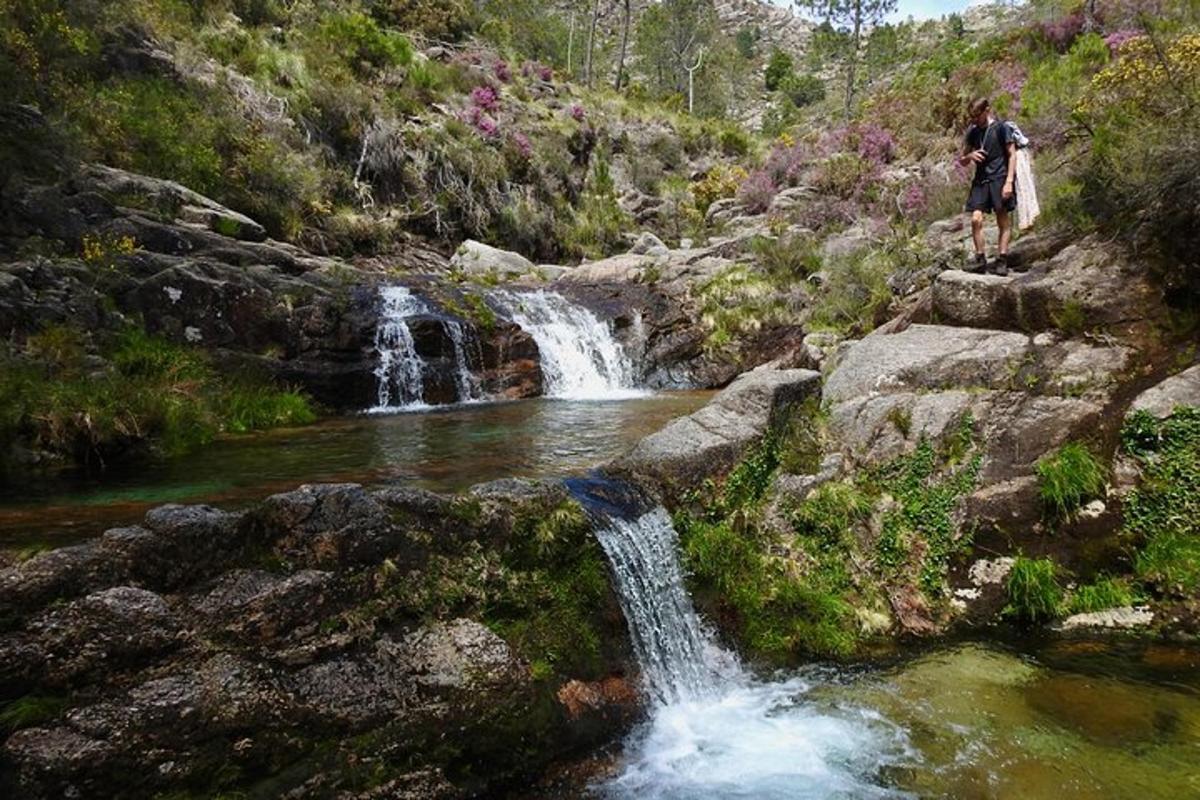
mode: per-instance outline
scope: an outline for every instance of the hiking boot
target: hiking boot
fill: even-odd
[[[1008,254],[1000,254],[993,263],[990,270],[992,274],[1003,277],[1008,276],[1009,274]]]
[[[964,271],[971,273],[984,273],[987,269],[987,262],[986,255],[982,253],[976,253],[973,260],[964,266]]]

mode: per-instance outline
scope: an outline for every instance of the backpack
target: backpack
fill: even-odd
[[[1028,148],[1032,143],[1030,139],[1022,132],[1015,122],[1007,120],[1002,123],[1007,126],[1010,137],[1018,150],[1022,150]]]

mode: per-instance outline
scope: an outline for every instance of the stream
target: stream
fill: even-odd
[[[638,440],[706,403],[712,392],[666,392],[627,400],[592,402],[543,399],[471,404],[404,413],[360,415],[331,419],[312,426],[223,439],[192,454],[147,468],[144,464],[94,475],[67,475],[0,488],[0,547],[17,548],[46,544],[63,545],[98,534],[111,527],[137,523],[149,508],[166,503],[205,503],[224,508],[241,508],[304,483],[353,482],[367,485],[396,482],[440,492],[461,490],[480,482],[512,477],[537,478],[561,476],[584,471],[625,452]]]
[[[707,631],[691,605],[677,555],[677,535],[662,507],[634,517],[592,503],[589,508],[605,522],[597,534],[612,567],[650,707],[647,718],[629,737],[608,775],[589,787],[594,796],[647,800],[895,798],[1021,798],[1025,800],[1170,799],[1200,796],[1200,650],[1166,645],[1064,639],[1042,643],[1026,638],[1014,648],[995,642],[945,645],[895,666],[853,669],[817,666],[766,676],[746,668]]]

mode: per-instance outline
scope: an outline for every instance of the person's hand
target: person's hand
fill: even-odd
[[[983,163],[986,159],[986,151],[982,149],[979,149],[969,154],[968,158],[977,164]]]
[[[1003,187],[1002,192],[1002,198],[1006,201],[1011,198],[1014,192],[1014,187],[1012,181],[1006,181]]]

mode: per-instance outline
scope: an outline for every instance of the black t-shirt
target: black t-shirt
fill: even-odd
[[[1002,121],[996,120],[984,129],[972,124],[966,133],[965,142],[968,152],[980,149],[986,150],[986,157],[984,161],[976,165],[974,184],[978,185],[1006,179],[1008,166],[1007,148],[1012,139],[1009,127]]]

